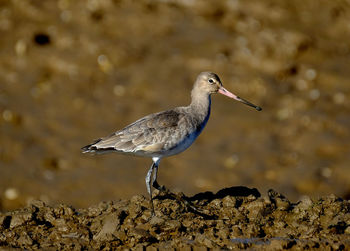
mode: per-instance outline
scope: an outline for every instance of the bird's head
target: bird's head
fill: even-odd
[[[241,102],[245,104],[255,108],[256,110],[260,111],[263,109],[260,107],[255,105],[244,99],[243,99],[236,95],[230,92],[224,88],[220,79],[217,74],[210,72],[203,72],[198,75],[194,88],[199,92],[203,93],[212,94],[219,93],[226,96]]]

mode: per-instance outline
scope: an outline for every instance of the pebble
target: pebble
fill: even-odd
[[[2,114],[2,116],[4,120],[5,121],[7,122],[11,122],[13,120],[14,116],[13,112],[11,110],[5,109]]]
[[[312,89],[309,93],[309,95],[310,99],[315,100],[317,100],[320,96],[320,91],[317,89]]]
[[[22,212],[12,216],[10,225],[10,229],[20,226],[24,225],[24,224],[32,219],[32,212],[28,211],[23,211],[25,212]]]
[[[19,191],[15,188],[7,188],[4,193],[5,198],[9,200],[14,200],[18,198],[19,196]]]
[[[315,79],[317,75],[317,72],[313,69],[308,69],[306,72],[305,77],[306,75],[306,79],[311,81]]]

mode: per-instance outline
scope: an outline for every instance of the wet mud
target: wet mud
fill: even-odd
[[[0,214],[0,246],[8,248],[54,250],[81,250],[85,249],[102,250],[119,249],[123,248],[137,250],[172,250],[181,248],[186,250],[230,249],[275,250],[315,250],[350,250],[350,202],[332,195],[326,196],[314,201],[306,196],[296,203],[291,202],[283,195],[273,190],[268,190],[268,197],[262,197],[257,189],[252,189],[245,187],[232,187],[223,189],[216,193],[208,192],[189,197],[182,194],[164,193],[155,192],[155,216],[151,215],[149,200],[143,196],[138,195],[126,200],[103,202],[85,209],[79,209],[66,205],[48,206],[41,201],[33,201],[26,207],[10,212]],[[197,211],[193,210],[177,198],[185,198],[187,202],[196,207]]]

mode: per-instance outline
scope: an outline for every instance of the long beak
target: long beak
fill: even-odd
[[[244,99],[243,99],[236,95],[230,92],[223,87],[221,86],[218,91],[219,93],[236,100],[241,102],[256,109],[257,111],[261,111],[263,109],[260,107],[255,105]]]

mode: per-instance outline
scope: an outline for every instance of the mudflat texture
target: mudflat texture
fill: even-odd
[[[188,198],[202,213],[195,213],[188,210],[184,203],[174,199],[174,194],[164,195],[160,194],[155,198],[156,216],[151,217],[149,206],[149,200],[142,196],[135,196],[128,200],[104,202],[85,209],[78,209],[65,205],[50,207],[39,201],[33,201],[29,206],[11,212],[0,214],[0,246],[8,248],[54,250],[83,250],[87,249],[104,250],[127,248],[138,250],[174,250],[175,248],[185,250],[230,249],[274,250],[283,250],[287,249],[296,250],[350,250],[350,203],[332,195],[313,201],[308,196],[296,203],[292,203],[282,195],[272,190],[268,191],[268,197],[260,197],[258,190],[242,187],[234,187],[224,189],[215,194],[207,192]]]

